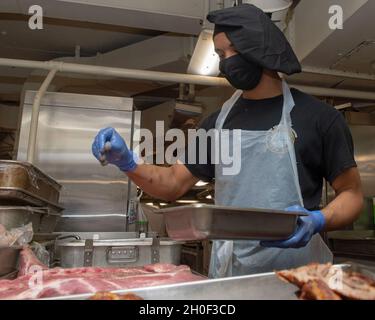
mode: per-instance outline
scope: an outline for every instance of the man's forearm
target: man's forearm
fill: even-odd
[[[354,222],[358,217],[361,212],[363,204],[363,196],[361,190],[350,189],[344,191],[337,195],[337,197],[322,210],[325,217],[326,221],[325,231],[336,230],[344,227]]]
[[[173,179],[170,168],[156,166],[154,165],[141,164],[132,172],[127,173],[128,177],[137,185],[148,194],[154,197],[159,198],[165,200],[169,200],[174,198],[175,189],[173,185]]]
[[[183,168],[175,166],[184,166],[179,164],[169,167],[164,167],[146,164],[141,164],[133,171],[127,173],[128,177],[145,192],[153,197],[169,201],[173,201],[181,196],[196,182],[189,179],[181,179],[181,174],[176,171]]]

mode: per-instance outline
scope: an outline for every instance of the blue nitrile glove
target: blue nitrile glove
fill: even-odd
[[[128,148],[124,140],[114,128],[108,127],[100,130],[95,139],[92,145],[92,152],[94,155],[103,165],[109,163],[117,166],[121,170],[127,172],[136,170],[137,164],[137,157],[135,153]]]
[[[306,212],[309,216],[299,216],[297,223],[297,229],[295,233],[289,238],[285,240],[271,241],[261,241],[259,245],[266,247],[291,248],[298,248],[306,246],[308,242],[309,242],[313,235],[323,230],[325,223],[325,217],[321,211],[309,211],[299,205],[295,205],[286,209],[286,211],[295,211]]]

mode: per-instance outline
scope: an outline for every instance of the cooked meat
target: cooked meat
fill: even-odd
[[[115,294],[116,293],[106,292],[98,292],[89,299],[90,300],[121,300],[119,295]]]
[[[338,295],[332,290],[328,287],[324,281],[320,280],[310,280],[305,284],[304,284],[301,290],[301,293],[300,298],[306,300],[341,300],[340,296]]]
[[[375,300],[375,281],[361,274],[345,272],[339,267],[328,264],[309,264],[311,265],[304,266],[294,269],[280,271],[276,273],[280,278],[296,285],[301,288],[310,281],[323,281],[329,288],[342,297],[352,299],[371,300]]]
[[[343,279],[342,281],[342,285],[339,283],[335,286],[332,289],[342,296],[350,299],[367,300],[375,300],[375,281],[361,274],[352,272],[354,273],[344,273]]]
[[[122,295],[109,292],[99,292],[90,298],[90,300],[143,300],[142,298],[136,295],[131,293]]]
[[[134,294],[128,293],[130,294],[126,294],[121,296],[121,300],[143,300],[142,298]]]
[[[286,270],[278,271],[277,275],[283,279],[296,285],[301,288],[305,284],[309,281],[312,280],[322,279],[324,282],[327,277],[332,276],[337,271],[342,270],[330,264],[308,264],[310,265],[300,267],[295,269]]]

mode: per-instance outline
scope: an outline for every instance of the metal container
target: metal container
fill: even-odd
[[[116,267],[123,267],[142,266],[148,264],[161,262],[179,265],[180,259],[182,242],[177,242],[169,239],[145,238],[146,239],[138,238],[134,239],[94,240],[78,240],[57,244],[60,254],[61,267],[68,268],[87,266]]]
[[[12,247],[0,247],[0,277],[8,275],[14,272],[17,268],[18,260],[20,252],[22,248],[19,246],[16,246]]]
[[[295,232],[298,216],[306,215],[306,213],[300,212],[291,212],[280,210],[271,210],[248,208],[238,208],[212,205],[198,204],[161,209],[156,212],[164,214],[167,232],[169,237],[175,240],[193,240],[218,239],[271,240],[284,239],[289,237]]]
[[[20,207],[0,206],[0,222],[5,228],[9,230],[13,228],[17,228],[25,225],[29,223],[32,223],[34,233],[48,233],[53,232],[60,216],[59,212],[56,212],[49,208],[43,207],[39,208],[35,207]]]
[[[53,207],[53,208],[58,211],[63,209],[58,206],[59,197],[61,186],[53,179],[39,170],[39,169],[29,163],[17,161],[0,160],[0,204],[5,205],[22,205],[45,206]]]
[[[58,212],[62,211],[63,208],[55,204],[45,200],[22,189],[12,188],[0,187],[0,205],[15,205],[38,206],[43,207],[47,206]]]
[[[50,233],[54,231],[59,220],[61,216],[61,214],[60,213],[49,210],[47,214],[42,215],[40,224],[39,228],[37,232],[42,233]]]

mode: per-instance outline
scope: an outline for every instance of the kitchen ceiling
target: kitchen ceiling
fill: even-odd
[[[44,30],[29,30],[26,23],[29,16],[23,15],[14,8],[7,12],[0,13],[0,57],[36,60],[48,60],[57,58],[74,57],[76,53],[76,46],[80,45],[80,57],[92,57],[100,53],[112,52],[119,48],[128,48],[139,44],[141,54],[132,57],[124,51],[129,67],[133,67],[131,61],[151,52],[146,43],[151,40],[157,42],[158,36],[162,35],[165,31],[126,26],[128,20],[123,20],[121,25],[114,25],[103,23],[103,18],[101,14],[96,21],[90,15],[90,22],[80,20],[76,17],[68,19],[65,12],[65,18],[44,17],[45,26]],[[302,59],[303,66],[357,72],[371,75],[375,74],[373,67],[375,58],[375,20],[372,16],[375,11],[375,1],[360,0],[361,4],[354,8],[352,14],[347,17],[344,23],[344,30],[337,30],[321,37]],[[292,83],[343,89],[370,90],[375,90],[375,81],[369,80],[361,80],[328,75],[320,75],[305,72],[286,78]],[[0,68],[0,98],[12,96],[11,100],[18,99],[20,85],[28,79],[31,70],[26,69]],[[294,10],[294,14],[298,17],[290,22],[297,33],[304,28],[305,16],[310,12],[325,10],[331,0],[318,0],[312,1],[302,0]],[[163,61],[163,65],[157,65],[146,68],[153,70],[160,70],[174,72],[184,72],[188,61],[177,59],[178,51],[170,61]],[[183,26],[190,30],[196,29],[198,6],[192,11],[197,15],[193,17],[184,17],[186,24]],[[157,1],[147,14],[159,18],[161,13],[156,4],[162,5],[163,1]],[[310,38],[309,32],[303,32],[302,36],[297,37],[296,48],[301,43],[308,43]],[[160,45],[154,51],[166,58]],[[174,10],[175,17],[182,14],[176,11],[178,7],[176,3]],[[143,96],[147,96],[147,90],[137,93]],[[150,18],[147,23],[159,23]],[[124,9],[123,13],[128,15],[130,9]],[[0,10],[7,1],[1,1]],[[52,11],[47,6],[46,15]],[[151,55],[147,62],[151,59],[155,59],[155,55]],[[304,30],[311,30],[311,26],[307,26]],[[179,31],[181,27],[176,25],[175,29]],[[112,64],[116,64],[118,60],[114,60]],[[345,0],[340,2],[353,3]],[[317,7],[323,5],[323,10]],[[312,21],[316,26],[318,21]],[[151,102],[145,101],[146,106]],[[26,1],[16,1],[20,3]],[[173,29],[172,25],[168,27]]]
[[[358,9],[354,14],[344,21],[343,29],[331,32],[329,36],[322,40],[319,45],[314,48],[303,60],[303,64],[311,66],[318,66],[322,68],[329,68],[353,72],[360,72],[374,74],[375,70],[371,67],[371,63],[375,61],[375,21],[374,17],[375,9],[375,1],[370,0]]]
[[[371,76],[375,75],[375,20],[373,16],[375,12],[375,1],[371,0],[367,1],[360,0],[364,4],[356,3],[358,7],[353,13],[344,20],[343,30],[330,31],[327,37],[323,35],[328,27],[328,23],[319,23],[328,20],[328,14],[324,16],[324,12],[328,12],[328,8],[332,3],[336,4],[344,3],[345,1],[320,0],[308,2],[301,0],[302,6],[294,13],[299,16],[296,19],[297,23],[294,27],[300,32],[299,39],[300,43],[295,45],[299,46],[303,41],[308,42],[310,36],[307,31],[313,26],[303,25],[304,21],[303,16],[306,15],[306,10],[317,13],[312,10],[318,10],[324,18],[318,17],[316,21],[310,22],[318,28],[322,28],[320,32],[314,30],[315,34],[321,34],[321,38],[315,47],[311,48],[301,61],[303,66],[348,72],[355,73],[359,73]],[[366,90],[371,91],[375,89],[375,80],[364,80],[332,76],[327,76],[308,73],[304,73],[290,77],[289,78],[291,82],[300,83],[311,85],[342,89]]]
[[[146,30],[123,27],[116,27],[107,25],[58,19],[45,18],[44,30],[32,30],[28,28],[27,21],[28,17],[20,14],[14,14],[0,13],[0,56],[7,58],[38,60],[48,60],[64,56],[75,56],[76,46],[80,46],[80,52],[81,56],[90,56],[109,51],[145,40],[163,33],[159,31]]]
[[[44,17],[44,30],[30,30],[27,26],[29,16],[16,13],[0,13],[0,57],[8,58],[46,61],[64,57],[75,57],[77,45],[80,48],[79,53],[80,57],[90,57],[111,52],[119,48],[123,48],[159,36],[165,32],[154,30],[148,30],[123,26],[116,26],[98,23],[51,18]],[[20,99],[20,95],[23,85],[29,78],[33,70],[20,68],[16,68],[0,67],[0,101],[16,101]]]

